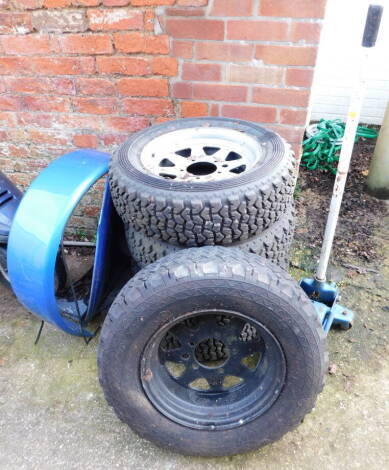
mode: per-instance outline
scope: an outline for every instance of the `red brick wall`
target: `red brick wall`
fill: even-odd
[[[266,124],[296,145],[300,143],[304,126],[325,0],[0,0],[0,167],[22,186],[28,185],[33,176],[53,158],[75,147],[90,147],[108,151],[113,149],[131,133],[156,122],[179,117],[211,115],[242,118]]]

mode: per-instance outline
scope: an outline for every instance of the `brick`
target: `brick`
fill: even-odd
[[[17,120],[16,119],[16,114],[11,112],[0,112],[0,125],[3,127],[15,127],[16,125]]]
[[[135,33],[114,33],[114,41],[115,47],[119,52],[128,53],[136,53],[159,54],[167,54],[169,51],[169,39],[167,35],[147,36],[141,33],[133,32]]]
[[[208,104],[206,103],[198,102],[186,101],[181,103],[181,117],[185,118],[194,117],[208,116]]]
[[[76,129],[77,131],[84,130],[91,130],[96,131],[101,130],[102,126],[101,122],[100,117],[95,115],[87,116],[74,113],[68,114],[63,114],[52,117],[52,125],[54,128],[65,129]]]
[[[89,74],[94,73],[95,68],[94,65],[94,61],[92,57],[71,58],[69,57],[51,57],[47,58],[43,57],[35,58],[37,57],[28,58],[28,65],[37,75],[70,75]],[[0,60],[0,71],[1,69],[1,58]]]
[[[47,35],[29,35],[28,37],[22,36],[3,36],[1,39],[1,43],[4,50],[6,54],[11,55],[25,55],[48,54],[55,51],[55,44],[50,41],[50,37]]]
[[[65,53],[72,54],[102,54],[111,53],[113,49],[110,36],[103,34],[70,34],[59,37],[61,50]]]
[[[21,109],[22,105],[21,97],[19,96],[7,95],[1,95],[0,98],[0,110],[3,111],[17,111]]]
[[[253,45],[249,44],[244,45],[219,42],[207,42],[203,41],[196,43],[196,58],[202,60],[222,61],[229,62],[242,62],[250,61],[253,56]]]
[[[90,9],[87,11],[87,15],[89,22],[89,26],[91,30],[98,31],[124,30],[139,29],[143,29],[143,12],[139,10],[134,10],[126,8],[118,8],[116,9],[107,10],[101,9]]]
[[[236,20],[232,20],[227,22],[227,39],[258,41],[284,41],[288,40],[288,23],[284,21],[270,21],[262,20],[256,21]]]
[[[97,98],[86,98],[78,97],[73,99],[73,104],[75,111],[86,114],[114,114],[117,110],[117,100],[114,98],[101,97]]]
[[[170,7],[172,8],[167,8],[165,11],[166,16],[172,16],[195,17],[204,16],[205,14],[205,10],[200,8],[184,8]]]
[[[27,73],[30,69],[31,64],[28,58],[20,57],[0,57],[0,75],[23,74]]]
[[[174,38],[189,39],[195,39],[224,40],[224,22],[219,20],[198,19],[180,18],[170,18],[166,20],[166,30],[168,34]]]
[[[296,18],[323,18],[324,16],[326,0],[292,0],[294,1],[286,0],[261,0],[259,10],[259,14],[263,16],[289,17]]]
[[[158,117],[153,120],[155,122],[151,122],[151,124],[156,124],[163,123],[175,120],[175,118],[173,117]]]
[[[112,6],[127,6],[130,2],[130,0],[103,0],[103,5],[111,7]]]
[[[276,109],[271,107],[247,106],[223,105],[221,112],[222,116],[247,120],[255,122],[259,122],[270,123],[275,122],[276,116]]]
[[[210,111],[210,116],[216,117],[220,115],[219,108],[219,104],[211,104]]]
[[[145,99],[130,98],[122,100],[122,104],[124,112],[132,115],[153,116],[170,115],[174,113],[172,102],[167,99]]]
[[[72,2],[71,0],[44,0],[43,3],[42,7],[50,9],[51,8],[66,8],[71,6]]]
[[[193,57],[193,42],[189,41],[181,41],[173,40],[172,45],[172,55],[175,57],[184,58],[189,59]]]
[[[33,28],[31,21],[31,17],[29,13],[4,12],[0,12],[0,34],[9,34],[13,33],[24,34],[31,32]]]
[[[54,94],[60,94],[69,95],[74,94],[74,89],[73,80],[66,78],[56,78],[14,77],[6,77],[5,80],[6,87],[8,91],[18,93],[31,93]]]
[[[72,0],[72,4],[75,6],[81,6],[90,7],[97,6],[101,4],[101,0]]]
[[[227,101],[238,102],[242,102],[246,101],[247,95],[247,87],[242,86],[219,84],[208,84],[195,83],[193,86],[193,98],[203,100]]]
[[[188,99],[193,97],[193,87],[191,83],[187,82],[177,82],[173,84],[172,89],[172,96],[175,98]]]
[[[111,96],[115,95],[115,88],[113,84],[109,80],[100,78],[81,78],[81,77],[76,80],[76,84],[77,92],[82,95],[103,96]]]
[[[315,47],[281,46],[269,45],[256,45],[256,58],[260,59],[265,63],[279,65],[303,65],[305,66],[314,65],[316,60],[317,48]]]
[[[151,10],[146,10],[144,14],[144,27],[145,31],[153,32],[154,30],[154,23],[155,17],[154,10],[149,9]]]
[[[240,17],[238,16],[246,17],[250,17],[253,13],[253,0],[214,0],[210,15],[212,16],[233,17]]]
[[[32,24],[35,29],[42,32],[54,32],[58,33],[67,32],[84,32],[88,26],[84,11],[78,10],[40,10],[32,13]]]
[[[182,71],[182,80],[205,81],[221,81],[221,66],[218,64],[191,63],[190,63],[184,63]]]
[[[146,75],[150,73],[150,67],[148,59],[133,57],[116,57],[97,57],[96,60],[97,69],[99,73],[113,74],[132,75]]]
[[[135,132],[143,129],[149,125],[149,121],[148,118],[142,117],[128,117],[112,116],[102,117],[102,125],[104,130],[108,130],[116,132],[122,132],[126,133]]]
[[[275,125],[273,124],[267,127],[270,129],[279,134],[289,143],[296,143],[301,144],[301,142],[305,129],[304,127],[299,127],[284,125]]]
[[[172,76],[176,76],[178,72],[178,66],[177,59],[172,57],[157,57],[152,59],[152,73],[156,75]]]
[[[91,134],[79,134],[73,136],[73,143],[76,147],[83,148],[97,148],[98,146],[98,140],[96,136]]]
[[[205,6],[208,4],[208,0],[177,0],[177,5],[182,6],[192,6],[196,7],[201,6]]]
[[[168,95],[168,83],[166,79],[158,78],[123,78],[117,81],[117,88],[120,94],[129,96],[162,97]]]
[[[160,35],[156,36],[145,36],[145,43],[143,52],[147,54],[167,54],[169,51],[169,40],[168,36],[164,35]]]
[[[72,2],[72,0],[44,0],[44,2],[43,6],[46,8],[63,8],[71,6]]]
[[[54,132],[50,132],[46,130],[44,131],[34,129],[26,130],[28,139],[29,142],[33,142],[42,145],[42,144],[53,145],[58,145],[63,146],[68,144],[68,139]],[[36,164],[36,159],[35,162]]]
[[[14,6],[19,9],[24,9],[28,10],[33,9],[38,9],[42,7],[43,5],[44,0],[14,0]]]
[[[313,23],[301,22],[293,21],[291,25],[290,40],[294,42],[303,42],[307,43],[318,44],[320,39],[321,24],[317,23]]]
[[[294,153],[294,157],[296,162],[296,165],[298,165],[301,159],[302,153],[302,146],[301,142],[297,143],[292,143],[291,146]]]
[[[281,83],[282,77],[283,72],[281,68],[271,67],[257,66],[235,65],[231,65],[228,70],[228,80],[232,82],[254,83],[270,85],[278,85]]]
[[[304,125],[306,121],[307,113],[306,109],[302,110],[285,109],[281,109],[280,114],[280,123],[285,124],[297,124]]]
[[[93,217],[97,217],[99,215],[100,211],[100,207],[98,206],[87,206],[83,207],[84,214],[87,216]],[[90,137],[94,137],[96,136],[92,136]],[[97,142],[97,137],[96,140]]]
[[[51,128],[53,125],[53,115],[49,113],[29,112],[22,111],[24,112],[19,112],[17,116],[18,120],[18,124],[22,126],[36,126],[46,128]]]
[[[69,98],[57,97],[52,96],[49,98],[46,96],[39,96],[25,95],[23,98],[24,109],[32,111],[57,112],[68,112],[71,110]]]
[[[127,140],[128,136],[124,134],[115,134],[110,133],[106,134],[102,134],[98,136],[100,140],[104,146],[117,146],[121,144],[126,140]]]
[[[314,73],[313,69],[308,69],[290,68],[286,70],[285,77],[285,83],[287,86],[310,87],[312,83],[313,79],[313,73]]]
[[[259,87],[253,88],[253,96],[252,100],[257,103],[278,105],[291,106],[296,106],[307,107],[309,100],[309,91],[307,90],[289,89],[279,88]]]
[[[174,4],[175,0],[131,0],[131,5],[134,6],[157,6],[161,5],[161,6]]]

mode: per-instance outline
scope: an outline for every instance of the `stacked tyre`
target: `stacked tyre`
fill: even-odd
[[[322,388],[327,361],[324,332],[312,302],[285,270],[293,229],[292,191],[294,180],[293,156],[289,147],[278,135],[253,124],[235,120],[211,118],[170,122],[150,128],[131,137],[112,158],[109,177],[113,202],[124,222],[130,251],[141,269],[124,285],[110,308],[101,332],[98,357],[100,380],[106,398],[120,419],[140,435],[165,448],[185,454],[200,456],[224,456],[253,450],[274,441],[299,424],[307,413],[311,411]]]
[[[114,205],[125,223],[128,245],[133,258],[141,268],[162,257],[184,248],[215,245],[232,246],[267,258],[285,268],[288,263],[288,254],[294,231],[293,187],[294,183],[294,158],[289,145],[275,133],[257,125],[239,120],[216,118],[201,118],[173,121],[149,128],[134,135],[122,145],[112,158],[110,169],[110,186]]]

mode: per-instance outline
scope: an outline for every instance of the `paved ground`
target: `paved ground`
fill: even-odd
[[[332,372],[314,410],[299,428],[276,443],[254,453],[222,459],[187,458],[164,451],[139,438],[117,419],[104,400],[97,378],[96,354],[97,340],[87,346],[79,339],[64,334],[49,326],[45,327],[39,345],[33,345],[40,321],[28,313],[4,287],[0,285],[0,469],[14,470],[96,469],[154,469],[179,470],[210,469],[214,470],[263,469],[269,470],[354,469],[384,470],[389,468],[389,364],[388,360],[389,270],[389,219],[380,220],[373,235],[381,261],[366,266],[375,272],[334,266],[334,276],[341,280],[343,303],[356,311],[358,315],[354,328],[348,332],[333,331],[328,338]],[[298,278],[312,267],[312,252],[295,242],[292,274]],[[360,266],[362,262],[348,258],[346,262]]]

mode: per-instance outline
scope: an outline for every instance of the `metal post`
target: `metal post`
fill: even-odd
[[[374,46],[378,33],[383,7],[379,5],[370,5],[367,16],[362,44],[362,59],[360,62],[360,69],[351,98],[343,142],[339,160],[337,173],[334,185],[333,191],[324,237],[320,258],[315,278],[320,283],[326,281],[326,274],[336,228],[352,153],[361,110],[362,101],[366,85],[365,72],[366,71],[370,48]]]

